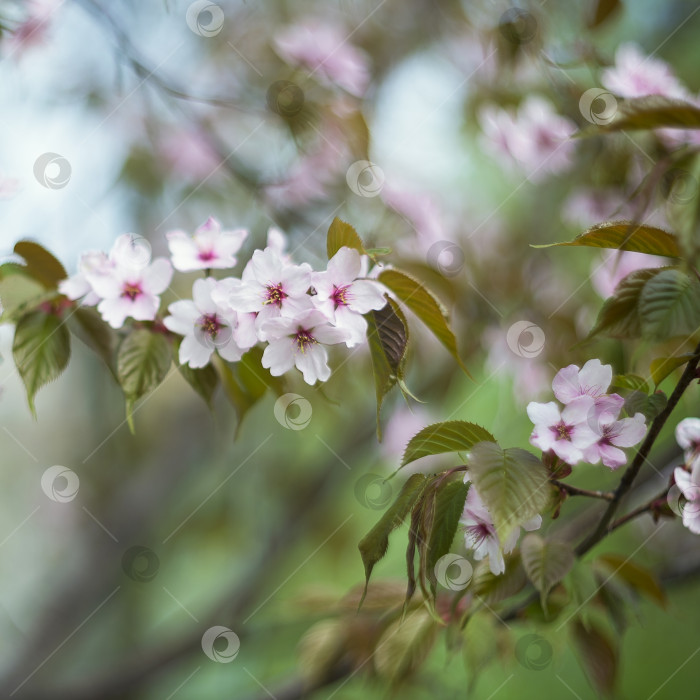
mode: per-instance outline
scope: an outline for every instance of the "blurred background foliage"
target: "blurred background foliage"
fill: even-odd
[[[395,390],[383,408],[384,442],[377,444],[371,364],[365,349],[352,354],[322,387],[310,388],[294,377],[290,389],[311,402],[312,420],[304,430],[289,430],[274,419],[274,396],[266,395],[247,415],[235,443],[236,416],[220,390],[212,414],[175,371],[137,410],[135,436],[125,425],[121,392],[99,360],[76,342],[69,370],[37,397],[38,422],[33,422],[11,360],[2,365],[0,640],[3,696],[63,698],[101,697],[154,698],[295,697],[299,674],[310,676],[339,633],[362,650],[378,619],[338,603],[364,579],[356,544],[388,503],[387,492],[363,476],[394,471],[407,438],[431,420],[465,419],[485,426],[506,446],[528,446],[527,402],[546,396],[557,368],[594,357],[640,375],[663,349],[599,340],[581,345],[602,302],[589,277],[604,258],[596,251],[573,249],[532,250],[528,244],[567,240],[626,204],[667,225],[669,201],[658,188],[643,206],[633,196],[641,178],[666,152],[663,141],[646,132],[581,139],[571,168],[539,182],[499,162],[483,146],[478,110],[485,104],[516,105],[532,93],[544,96],[580,128],[587,126],[577,103],[622,42],[632,41],[670,64],[693,95],[700,89],[697,3],[691,1],[602,3],[611,13],[595,26],[596,1],[521,3],[535,25],[504,26],[508,3],[407,0],[316,2],[218,2],[226,18],[220,32],[205,38],[187,27],[187,1],[95,3],[83,0],[51,3],[38,29],[23,38],[19,30],[37,6],[20,2],[0,2],[3,56],[0,66],[3,196],[0,237],[6,257],[20,238],[40,240],[72,270],[80,250],[107,249],[118,234],[131,230],[149,238],[155,254],[165,253],[165,231],[194,228],[211,213],[227,227],[249,227],[248,251],[262,246],[271,224],[287,231],[295,260],[322,263],[327,227],[334,215],[352,223],[369,245],[392,247],[390,261],[421,274],[450,309],[464,360],[475,380],[465,377],[445,350],[417,326],[407,385],[425,403],[408,406]],[[485,614],[461,651],[441,635],[424,667],[399,692],[406,697],[476,698],[597,697],[577,662],[565,627],[499,621]],[[641,600],[625,625],[617,697],[690,697],[700,681],[698,583],[691,575],[671,587],[666,611]],[[310,16],[333,24],[365,57],[372,77],[362,97],[285,62],[274,47],[280,32]],[[598,551],[635,552],[639,562],[669,573],[699,560],[697,539],[670,521],[653,538],[650,518],[614,535]],[[359,672],[315,691],[317,698],[385,697],[389,681],[368,661]],[[201,633],[215,623],[232,628],[242,641],[237,659],[231,664],[214,664],[201,652]],[[39,487],[42,471],[53,464],[69,466],[80,478],[80,495],[68,504],[50,502]],[[48,150],[65,156],[72,166],[70,185],[58,191],[41,187],[31,174],[35,158]],[[523,319],[544,330],[544,349],[534,358],[517,357],[505,343],[507,329]],[[377,197],[360,196],[347,185],[346,168],[364,156],[380,167],[385,181]],[[402,532],[374,574],[390,600],[403,594]],[[518,663],[514,646],[534,629],[553,647],[553,659],[539,671]],[[593,188],[618,198],[605,214],[571,204],[572,197]],[[607,489],[617,477],[601,467],[582,466],[578,485]],[[668,425],[653,460],[662,468],[678,457]],[[305,635],[315,622],[339,620],[320,644]],[[698,400],[690,393],[674,418],[697,413]],[[186,296],[195,276],[182,275],[171,295]],[[3,356],[10,358],[11,327],[0,329]],[[651,471],[638,499],[663,484]],[[438,261],[435,245],[444,241],[456,257]],[[135,545],[151,552],[136,566],[128,554]],[[568,501],[567,516],[590,506]]]

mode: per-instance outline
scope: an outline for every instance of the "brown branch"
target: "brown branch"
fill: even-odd
[[[552,484],[565,491],[570,495],[578,495],[612,501],[614,497],[614,492],[606,491],[591,490],[578,487],[556,480],[552,480]]]

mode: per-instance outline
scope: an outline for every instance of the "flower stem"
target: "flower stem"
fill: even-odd
[[[578,495],[612,501],[614,497],[614,492],[608,491],[591,490],[577,487],[557,480],[552,480],[551,483],[571,495]]]

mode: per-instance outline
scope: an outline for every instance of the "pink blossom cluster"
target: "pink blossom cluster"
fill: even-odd
[[[160,296],[170,284],[174,269],[184,272],[202,270],[206,276],[193,282],[192,298],[171,303],[163,323],[168,330],[183,337],[179,350],[179,362],[194,368],[206,367],[215,352],[228,361],[239,361],[245,351],[260,342],[266,343],[261,362],[273,376],[279,376],[296,367],[308,384],[327,380],[330,375],[326,346],[343,343],[350,348],[365,341],[367,323],[362,315],[386,305],[383,286],[368,278],[368,257],[349,247],[340,248],[323,271],[314,271],[308,263],[295,264],[285,252],[285,235],[275,229],[270,229],[266,248],[254,251],[239,277],[216,279],[207,273],[212,269],[231,269],[237,264],[237,254],[248,234],[246,230],[222,230],[218,221],[211,217],[191,235],[179,230],[166,233],[171,257],[150,261],[150,250],[140,245],[138,237],[128,234],[119,237],[109,254],[96,251],[85,252],[80,258],[77,274],[61,283],[60,291],[72,300],[95,306],[106,322],[116,329],[123,327],[127,318],[143,321],[155,321],[160,307]]]
[[[683,524],[694,534],[700,534],[700,418],[691,417],[683,420],[677,425],[675,433],[678,444],[684,449],[685,466],[677,467],[674,471],[674,480],[684,498],[687,502],[684,507],[682,513]]]
[[[581,461],[593,464],[600,462],[613,470],[626,463],[627,458],[622,448],[632,447],[640,442],[646,433],[645,416],[637,412],[633,417],[619,418],[625,401],[616,393],[606,394],[612,380],[612,367],[601,363],[599,359],[591,359],[581,368],[573,364],[560,370],[554,378],[552,386],[555,397],[562,403],[563,408],[553,401],[546,403],[531,402],[527,407],[527,414],[535,426],[530,438],[530,443],[546,452],[551,452],[569,465],[574,465]]]

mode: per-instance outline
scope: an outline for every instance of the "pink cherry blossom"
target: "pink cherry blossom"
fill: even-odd
[[[603,365],[599,359],[590,359],[581,369],[576,365],[570,365],[560,370],[555,376],[552,385],[555,396],[562,403],[567,404],[581,396],[589,396],[597,399],[605,394],[612,380],[612,365]]]
[[[265,321],[282,316],[290,318],[314,307],[308,292],[311,285],[311,267],[305,263],[297,265],[284,261],[274,249],[267,248],[263,250],[256,250],[243,271],[242,279],[228,278],[214,293],[214,300],[223,307],[227,306],[240,313],[257,313],[256,325],[258,330]]]
[[[180,271],[233,268],[237,262],[235,255],[248,235],[248,230],[240,229],[222,232],[220,223],[214,217],[209,217],[205,223],[198,227],[191,236],[180,230],[168,232],[166,236],[171,254],[173,267]]]
[[[636,252],[611,250],[604,253],[604,263],[597,260],[593,264],[593,270],[591,276],[591,280],[594,288],[602,298],[607,298],[612,296],[616,287],[626,276],[639,269],[658,267],[665,265],[664,261],[657,258],[652,258],[648,255]]]
[[[520,534],[520,527],[515,528],[502,546],[498,536],[491,516],[473,484],[469,488],[463,513],[460,522],[464,529],[466,547],[474,551],[474,559],[480,561],[488,557],[490,570],[495,575],[499,575],[505,572],[505,564],[503,553],[508,554],[514,549]],[[538,515],[522,524],[523,528],[528,531],[539,529],[542,522],[542,517]],[[468,473],[465,477],[465,482],[469,480]]]
[[[625,464],[628,459],[620,447],[631,447],[639,443],[644,437],[646,430],[645,416],[641,413],[636,413],[634,417],[617,420],[612,413],[604,412],[598,423],[601,435],[597,442],[584,450],[584,461],[594,465],[600,461],[606,466],[615,469]]]
[[[59,291],[71,300],[81,300],[81,305],[94,306],[99,303],[100,297],[94,290],[88,278],[113,275],[115,267],[115,261],[102,251],[88,251],[81,254],[78,264],[78,273],[60,282],[58,286]]]
[[[208,364],[213,353],[217,352],[225,360],[236,361],[241,358],[245,349],[255,343],[257,339],[253,333],[253,343],[248,345],[249,337],[239,331],[237,315],[220,307],[212,300],[212,292],[218,284],[213,278],[197,279],[193,286],[193,300],[178,300],[168,307],[169,314],[162,323],[172,332],[184,336],[179,349],[179,360],[181,364],[186,364],[193,368],[201,368]]]
[[[368,58],[366,54],[348,41],[348,33],[339,27],[316,18],[309,18],[294,25],[286,27],[275,36],[274,45],[277,52],[288,63],[303,66],[308,69],[322,81],[337,85],[358,98],[365,93],[370,79]]]
[[[325,381],[330,377],[330,369],[328,365],[328,354],[325,346],[345,342],[348,338],[348,331],[332,326],[322,312],[312,309],[301,313],[293,318],[275,318],[265,321],[260,328],[260,339],[270,342],[263,352],[262,366],[268,369],[273,376],[280,376],[296,366],[302,373],[305,382],[312,385],[318,380]]]
[[[202,133],[173,126],[169,128],[159,135],[158,149],[159,153],[166,165],[175,173],[185,178],[189,181],[202,181],[211,177],[221,168],[222,160]]]
[[[690,473],[682,467],[677,467],[674,471],[674,477],[676,484],[684,497],[688,502],[683,505],[682,515],[683,525],[695,534],[700,534],[700,461],[696,461]]]
[[[364,341],[367,327],[367,323],[362,315],[374,310],[382,309],[387,303],[380,285],[376,281],[358,279],[362,272],[363,260],[358,251],[347,247],[341,247],[329,262],[326,271],[313,273],[311,278],[312,284],[317,293],[312,299],[314,305],[324,313],[326,317],[338,327],[348,330],[347,346],[352,347]]]
[[[618,47],[615,56],[615,65],[604,70],[601,75],[601,81],[604,87],[620,97],[629,98],[636,98],[651,95],[660,95],[672,98],[682,98],[687,95],[687,91],[677,78],[668,64],[661,60],[650,56],[645,56],[637,45],[633,43],[627,43]]]
[[[700,464],[700,418],[691,417],[684,419],[678,423],[675,432],[675,437],[680,447],[684,449],[686,465]]]
[[[590,396],[583,395],[570,401],[561,412],[556,402],[542,403],[531,402],[527,407],[528,416],[534,424],[534,429],[530,437],[530,443],[544,451],[552,450],[561,459],[572,466],[584,458],[584,450],[594,444],[600,437],[589,424],[595,411],[594,399]]]

